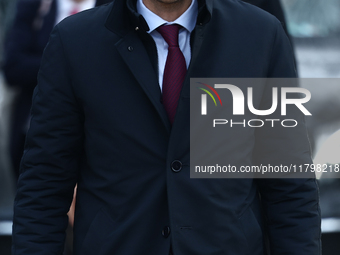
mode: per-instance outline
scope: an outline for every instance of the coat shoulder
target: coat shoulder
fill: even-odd
[[[263,30],[268,29],[277,29],[277,26],[281,24],[279,20],[274,16],[266,11],[258,7],[243,1],[239,0],[227,0],[229,1],[221,0],[217,0],[213,2],[213,15],[217,14],[220,18],[225,19],[225,22],[230,22],[236,25],[245,26],[243,25],[249,26],[256,27]]]

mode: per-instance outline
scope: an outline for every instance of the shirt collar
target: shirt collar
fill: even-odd
[[[173,22],[169,22],[163,19],[151,11],[144,5],[143,0],[137,0],[137,12],[143,16],[147,23],[149,27],[149,29],[148,33],[150,33],[160,26],[166,24],[170,25],[171,24],[179,24],[190,32],[194,29],[196,23],[198,12],[198,5],[197,0],[192,0],[192,2],[188,9],[178,18],[174,21]]]

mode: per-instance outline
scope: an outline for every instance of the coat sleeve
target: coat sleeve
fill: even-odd
[[[318,188],[315,178],[282,178],[280,179],[257,179],[265,217],[266,227],[266,231],[268,236],[271,255],[281,255],[285,254],[296,255],[321,255],[321,219],[320,214]],[[287,165],[312,164],[309,142],[306,130],[304,116],[300,110],[296,107],[292,107],[287,109],[287,116],[270,116],[274,119],[293,119],[297,120],[299,124],[294,128],[285,128],[280,125],[274,128],[268,127],[257,129],[256,134],[256,145],[254,151],[254,161],[257,166],[261,164],[274,166]],[[275,37],[273,43],[271,58],[268,74],[268,77],[283,78],[291,78],[296,76],[293,54],[289,41],[280,24],[278,23]],[[271,104],[271,92],[266,91],[262,102],[264,109],[269,109]]]
[[[69,73],[69,68],[57,27],[53,31],[43,56],[41,68],[38,77],[38,85],[34,93],[33,100],[32,117],[27,137],[24,154],[21,164],[21,168],[14,208],[13,231],[13,241],[12,254],[18,255],[29,254],[39,255],[46,254],[62,254],[65,236],[65,231],[68,222],[67,215],[72,199],[74,187],[77,181],[78,165],[79,158],[82,154],[83,140],[83,116],[72,89],[72,79]]]

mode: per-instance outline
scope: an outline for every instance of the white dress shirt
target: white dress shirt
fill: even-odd
[[[162,25],[178,24],[182,26],[179,32],[179,46],[185,58],[187,69],[191,59],[190,36],[191,32],[195,28],[198,12],[198,7],[197,0],[193,0],[189,8],[178,18],[174,22],[169,22],[163,19],[151,11],[144,5],[143,0],[137,0],[137,9],[138,13],[142,15],[146,21],[150,29],[148,32],[152,37],[156,44],[158,56],[158,64],[159,84],[162,91],[163,75],[168,52],[168,45],[165,41],[161,34],[156,31],[157,28]]]
[[[65,18],[71,15],[71,14],[73,10],[77,10],[78,12],[83,11],[87,9],[93,8],[95,5],[95,1],[97,0],[84,0],[78,3],[74,1],[70,0],[56,0],[57,2],[57,11],[56,24],[57,24]]]

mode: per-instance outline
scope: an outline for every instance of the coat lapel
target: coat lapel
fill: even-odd
[[[115,44],[116,48],[138,82],[141,86],[148,97],[156,109],[168,131],[170,133],[171,126],[169,121],[165,110],[161,102],[161,93],[156,74],[151,64],[150,59],[147,53],[143,44],[137,34],[133,31],[131,31]]]

